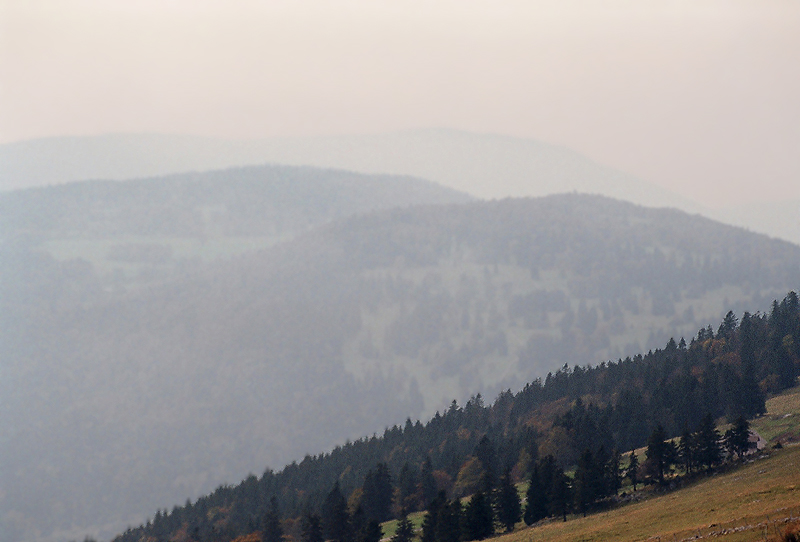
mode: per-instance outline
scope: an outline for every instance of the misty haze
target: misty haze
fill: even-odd
[[[249,542],[541,540],[754,539],[785,542],[800,533],[800,161],[800,5],[776,1],[631,3],[626,1],[434,2],[171,2],[0,0],[0,542]]]

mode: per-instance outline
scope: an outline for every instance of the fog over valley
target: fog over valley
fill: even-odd
[[[356,0],[240,1],[0,0],[0,542],[410,542],[459,542],[508,533],[503,539],[606,539],[711,537],[711,524],[739,533],[793,528],[796,444],[800,439],[800,106],[800,4],[775,0],[565,1]],[[643,526],[624,515],[628,504],[658,507],[668,519]],[[602,510],[597,536],[572,526]],[[741,495],[751,509],[734,508],[725,495]],[[671,508],[677,502],[705,517]]]

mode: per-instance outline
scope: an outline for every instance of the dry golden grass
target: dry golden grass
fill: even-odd
[[[784,443],[796,442],[800,440],[800,387],[796,387],[778,396],[771,398],[767,401],[767,414],[753,421],[752,427],[760,433],[768,441],[778,440]]]
[[[713,538],[727,542],[778,540],[792,517],[796,522],[800,516],[800,446],[793,445],[778,451],[771,451],[769,456],[728,472],[703,479],[682,489],[586,517],[570,518],[568,522],[554,521],[519,530],[496,540],[504,542],[590,542],[629,542],[643,540],[671,542]],[[767,401],[768,413],[754,422],[753,427],[769,440],[778,439],[788,442],[787,436],[800,435],[800,386]]]
[[[733,471],[708,478],[684,489],[583,518],[572,518],[565,523],[557,521],[531,527],[500,538],[503,542],[532,541],[572,542],[579,541],[603,541],[616,542],[644,540],[682,541],[697,537],[722,539],[728,542],[762,540],[766,526],[769,535],[773,535],[775,527],[786,518],[800,516],[800,447],[793,446]]]

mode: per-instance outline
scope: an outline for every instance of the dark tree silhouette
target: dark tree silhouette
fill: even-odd
[[[523,519],[528,526],[548,516],[547,515],[547,489],[541,478],[539,466],[537,463],[533,468],[526,494],[526,505]]]
[[[483,492],[480,491],[472,496],[464,511],[464,533],[467,540],[481,540],[494,534],[494,519],[491,504],[486,496]]]
[[[283,542],[283,531],[280,520],[280,515],[277,498],[274,495],[270,500],[270,505],[267,513],[265,517],[263,536],[262,537],[263,542]]]
[[[629,463],[628,467],[626,471],[626,476],[630,481],[633,487],[633,490],[636,491],[636,487],[638,482],[638,472],[639,464],[638,457],[634,449],[631,449],[629,456]]]
[[[323,531],[327,539],[339,542],[347,542],[350,534],[350,520],[346,502],[341,492],[338,481],[337,481],[323,503],[322,514],[322,523]]]
[[[507,532],[513,531],[514,527],[522,518],[520,496],[511,478],[510,470],[506,470],[500,480],[497,492],[496,502],[497,504],[497,519]]]
[[[391,539],[392,542],[411,542],[414,537],[413,526],[407,515],[406,509],[404,509],[398,522],[395,534]]]

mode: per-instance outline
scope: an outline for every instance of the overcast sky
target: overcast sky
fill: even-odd
[[[241,0],[0,0],[0,143],[47,136],[99,134],[113,132],[161,132],[244,138],[297,135],[373,133],[424,127],[448,127],[526,137],[565,145],[589,156],[712,205],[800,195],[800,0],[708,1],[554,1],[484,2],[464,0],[255,1]]]

